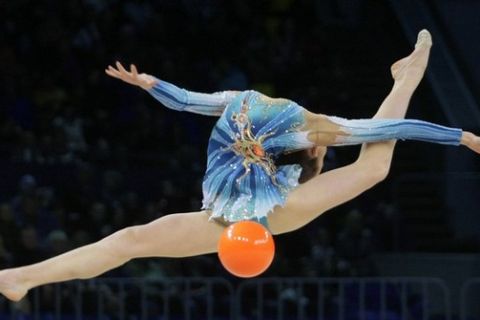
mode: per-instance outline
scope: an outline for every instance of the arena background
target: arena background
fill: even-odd
[[[38,1],[0,1],[0,268],[29,264],[96,240],[126,226],[143,223],[169,213],[199,210],[201,203],[201,182],[206,160],[206,145],[214,118],[167,110],[143,91],[106,76],[103,69],[117,60],[138,65],[139,69],[193,91],[210,92],[228,89],[242,90],[252,88],[273,96],[290,98],[312,111],[351,118],[371,117],[391,87],[390,64],[410,52],[417,32],[424,27],[432,32],[434,44],[430,67],[411,104],[408,116],[480,132],[479,88],[480,82],[479,1],[470,0],[418,1],[329,0],[209,1],[194,0],[170,1],[98,0]],[[276,259],[264,277],[354,278],[369,277],[437,277],[448,286],[454,315],[470,305],[459,300],[460,289],[469,279],[480,275],[479,244],[479,157],[464,149],[416,142],[400,142],[395,153],[392,170],[387,180],[362,196],[327,213],[300,231],[276,237]],[[170,279],[176,277],[221,277],[236,285],[239,281],[225,272],[214,255],[183,259],[150,259],[134,261],[101,277]],[[329,149],[326,170],[353,162],[359,147]],[[7,318],[14,308],[2,300],[0,311]],[[35,314],[32,308],[18,307],[26,318]]]

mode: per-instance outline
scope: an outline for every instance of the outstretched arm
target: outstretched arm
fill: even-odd
[[[415,140],[457,146],[462,145],[467,147],[476,153],[480,153],[480,137],[470,132],[457,128],[451,128],[424,121],[411,119],[381,119],[377,118],[369,119],[351,120],[335,117],[328,117],[329,120],[338,125],[342,135],[336,135],[335,142],[331,145],[347,145],[372,142],[392,140]],[[342,134],[347,132],[347,135]]]
[[[239,93],[236,91],[226,91],[210,94],[201,93],[189,91],[178,87],[168,82],[156,78],[150,75],[143,73],[139,74],[134,64],[130,66],[130,71],[126,70],[121,63],[116,62],[116,68],[110,66],[104,71],[109,75],[124,81],[133,85],[139,86],[148,92],[156,99],[168,108],[179,111],[187,111],[204,115],[213,116],[220,116],[228,103]]]
[[[153,97],[169,108],[179,111],[188,111],[194,113],[211,116],[220,116],[228,103],[238,94],[238,92],[232,91],[226,91],[209,94],[194,92],[185,90],[165,81],[158,80],[151,89],[147,90]]]
[[[342,134],[338,135],[334,145],[347,145],[392,140],[414,140],[451,145],[460,145],[462,134],[462,130],[457,128],[451,128],[420,120],[410,119],[366,119],[352,120],[336,117],[328,117],[329,120],[338,125]]]

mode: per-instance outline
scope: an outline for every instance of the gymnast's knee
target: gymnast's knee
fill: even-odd
[[[373,183],[379,183],[385,180],[387,177],[390,171],[391,165],[391,161],[389,160],[381,160],[377,162],[369,165],[367,171]]]
[[[367,185],[372,186],[385,180],[390,172],[391,164],[391,158],[386,157],[383,159],[372,159],[375,161],[369,161],[361,160],[356,162],[355,164],[358,168],[363,174],[363,179]]]
[[[183,214],[170,214],[162,217],[147,224],[128,227],[118,231],[110,236],[112,239],[112,253],[119,257],[130,260],[130,259],[168,254],[168,256],[172,256],[169,243],[173,241],[170,237],[165,237],[165,235],[174,233],[174,230],[184,230],[188,224],[189,220],[185,219]]]
[[[136,242],[135,241],[136,227],[127,227],[116,232],[103,239],[98,242],[99,245],[105,247],[106,253],[107,251],[109,255],[124,259],[130,260],[134,257],[132,249]]]

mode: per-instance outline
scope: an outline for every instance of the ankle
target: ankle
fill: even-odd
[[[32,287],[31,282],[27,275],[28,275],[28,272],[25,272],[23,267],[19,267],[21,268],[17,268],[11,269],[9,270],[12,278],[16,280],[15,281],[18,285],[27,290],[28,290]]]
[[[414,83],[411,81],[406,81],[406,80],[402,78],[400,79],[396,79],[393,86],[392,91],[403,96],[412,96],[418,86],[418,83]]]

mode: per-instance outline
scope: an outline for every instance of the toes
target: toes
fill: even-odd
[[[417,41],[415,45],[415,48],[422,47],[431,47],[432,45],[432,39],[431,35],[429,31],[425,29],[424,29],[419,32],[417,37]]]
[[[390,68],[392,76],[395,81],[403,79],[407,80],[414,88],[421,80],[427,67],[430,49],[432,45],[432,37],[428,30],[423,29],[419,32],[415,46],[415,50],[408,56],[394,63]]]

